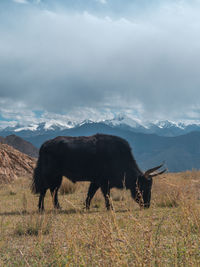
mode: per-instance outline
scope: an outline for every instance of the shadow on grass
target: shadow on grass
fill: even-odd
[[[20,215],[18,216],[27,215],[33,215],[37,214],[41,215],[45,214],[49,215],[50,214],[64,214],[68,215],[73,214],[94,214],[107,213],[111,211],[104,210],[100,210],[94,209],[96,210],[90,210],[88,211],[84,209],[70,209],[64,210],[62,209],[58,210],[54,209],[56,210],[45,210],[44,212],[40,212],[36,210],[34,211],[16,211],[0,212],[0,217],[3,216],[13,216]],[[113,212],[118,213],[123,213],[130,212],[129,210],[125,209],[121,210],[116,210]]]
[[[42,212],[36,211],[38,210],[34,211],[16,211],[2,212],[1,211],[0,216],[10,216],[21,215],[19,216],[24,215],[32,215],[37,214],[41,215],[46,214],[71,214],[80,213],[84,213],[84,211],[74,210],[76,209],[72,209],[68,210],[49,210]]]
[[[100,211],[94,211],[96,210],[90,211],[81,210],[73,209],[69,209],[67,210],[49,210],[42,212],[36,211],[38,210],[32,211],[16,211],[0,212],[0,217],[3,216],[13,216],[20,215],[18,216],[25,215],[32,215],[37,214],[41,215],[50,214],[64,214],[68,215],[73,214],[84,214],[97,213]]]

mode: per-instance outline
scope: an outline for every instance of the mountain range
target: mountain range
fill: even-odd
[[[193,125],[177,124],[167,121],[154,124],[143,125],[138,121],[134,121],[121,116],[113,120],[109,120],[100,122],[87,121],[77,124],[70,122],[61,125],[53,123],[43,123],[36,125],[32,125],[25,127],[18,125],[15,127],[3,129],[0,132],[0,136],[4,137],[9,135],[14,134],[22,138],[39,148],[42,143],[47,140],[59,136],[71,136],[92,135],[98,133],[110,134],[120,136],[126,139],[129,143],[132,149],[134,156],[142,170],[148,169],[165,161],[165,164],[169,171],[176,172],[196,169],[200,169],[200,125],[196,124]]]
[[[182,135],[189,133],[193,131],[200,131],[200,122],[193,123],[183,122],[176,122],[165,120],[166,121],[146,122],[142,122],[137,119],[133,119],[123,114],[118,114],[113,119],[98,121],[85,120],[78,123],[70,121],[64,122],[49,121],[36,124],[31,124],[27,126],[22,125],[18,124],[13,127],[8,127],[1,129],[0,127],[0,135],[5,136],[11,134],[16,134],[20,136],[33,136],[47,134],[51,132],[58,132],[74,128],[75,129],[80,127],[85,124],[102,124],[107,125],[111,127],[116,128],[127,130],[134,132],[150,134],[155,134],[161,136],[172,137]]]

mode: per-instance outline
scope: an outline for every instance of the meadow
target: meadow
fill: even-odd
[[[65,186],[69,194],[58,194],[62,210],[56,212],[53,208],[52,201],[49,191],[45,199],[45,211],[42,215],[37,212],[38,197],[30,193],[30,180],[26,178],[19,178],[11,184],[0,184],[0,266],[130,266],[200,266],[200,172],[195,170],[182,173],[168,173],[154,179],[151,208],[142,210],[132,199],[129,192],[125,190],[112,189],[111,200],[114,207],[114,211],[107,211],[100,191],[98,191],[92,202],[90,211],[84,210],[84,203],[89,183],[77,183],[76,188],[66,182]]]

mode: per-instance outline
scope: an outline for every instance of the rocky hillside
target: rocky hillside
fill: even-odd
[[[26,154],[32,157],[38,158],[38,149],[33,145],[29,142],[20,137],[13,134],[14,135],[10,135],[4,138],[2,137],[0,137],[0,143],[8,144],[9,145],[13,147],[21,152]]]
[[[36,163],[36,160],[25,154],[20,152],[9,145],[0,143],[0,183],[6,182],[10,182],[17,178],[18,177],[31,177]]]

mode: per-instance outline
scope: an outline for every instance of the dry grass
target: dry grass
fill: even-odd
[[[77,183],[74,183],[72,182],[68,179],[64,177],[62,181],[62,183],[60,187],[59,191],[61,195],[69,194],[73,194],[76,191],[77,187]]]
[[[0,191],[1,204],[0,209],[0,266],[185,266],[200,266],[200,172],[195,171],[175,174],[167,174],[154,180],[151,209],[145,210],[140,210],[137,204],[132,200],[128,191],[112,190],[112,199],[115,211],[106,212],[104,200],[99,190],[92,203],[91,211],[87,212],[82,209],[87,190],[86,184],[80,183],[74,194],[64,195],[59,196],[63,211],[54,211],[50,194],[48,193],[45,199],[45,206],[46,210],[44,214],[37,214],[37,197],[30,193],[27,180],[21,179],[10,185],[1,186]]]

